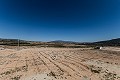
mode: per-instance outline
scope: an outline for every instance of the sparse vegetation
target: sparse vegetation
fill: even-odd
[[[24,71],[26,72],[28,69],[28,67],[27,66],[24,66],[20,67],[15,67],[15,69],[11,69],[0,74],[1,75],[3,76],[15,73],[15,72]]]
[[[18,75],[12,78],[10,79],[13,80],[20,80],[20,79],[22,75]]]
[[[118,75],[114,73],[106,73],[105,75],[104,73],[103,80],[114,80],[118,79],[119,80],[120,78],[120,77],[116,76]]]
[[[102,68],[100,67],[96,67],[92,65],[88,68],[92,71],[91,72],[100,74],[99,73],[101,72]]]

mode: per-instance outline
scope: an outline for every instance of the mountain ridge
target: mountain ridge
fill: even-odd
[[[55,44],[77,44],[90,45],[100,45],[105,46],[103,45],[108,46],[120,46],[120,38],[116,38],[114,39],[102,41],[92,42],[80,42],[70,41],[58,40],[46,42],[38,41],[34,41],[20,40],[19,38],[19,42],[22,44],[32,44],[30,43],[34,44],[32,43],[42,44],[42,43],[46,44],[50,43]],[[0,45],[5,45],[14,44],[18,44],[18,39],[10,39],[0,38]]]

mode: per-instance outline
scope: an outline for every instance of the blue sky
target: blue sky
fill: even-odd
[[[118,0],[0,0],[0,37],[3,38],[18,38],[28,40],[42,41],[61,40],[78,41],[82,42],[91,41],[95,41],[111,39],[120,37],[120,1]]]

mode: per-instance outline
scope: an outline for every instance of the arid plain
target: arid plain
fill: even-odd
[[[89,48],[28,48],[19,50],[11,49],[6,49],[0,50],[0,80],[120,80],[120,48],[111,48],[107,47],[102,50],[100,50]]]

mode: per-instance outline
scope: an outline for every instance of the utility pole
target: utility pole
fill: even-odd
[[[18,38],[18,50],[20,50],[20,40]]]

